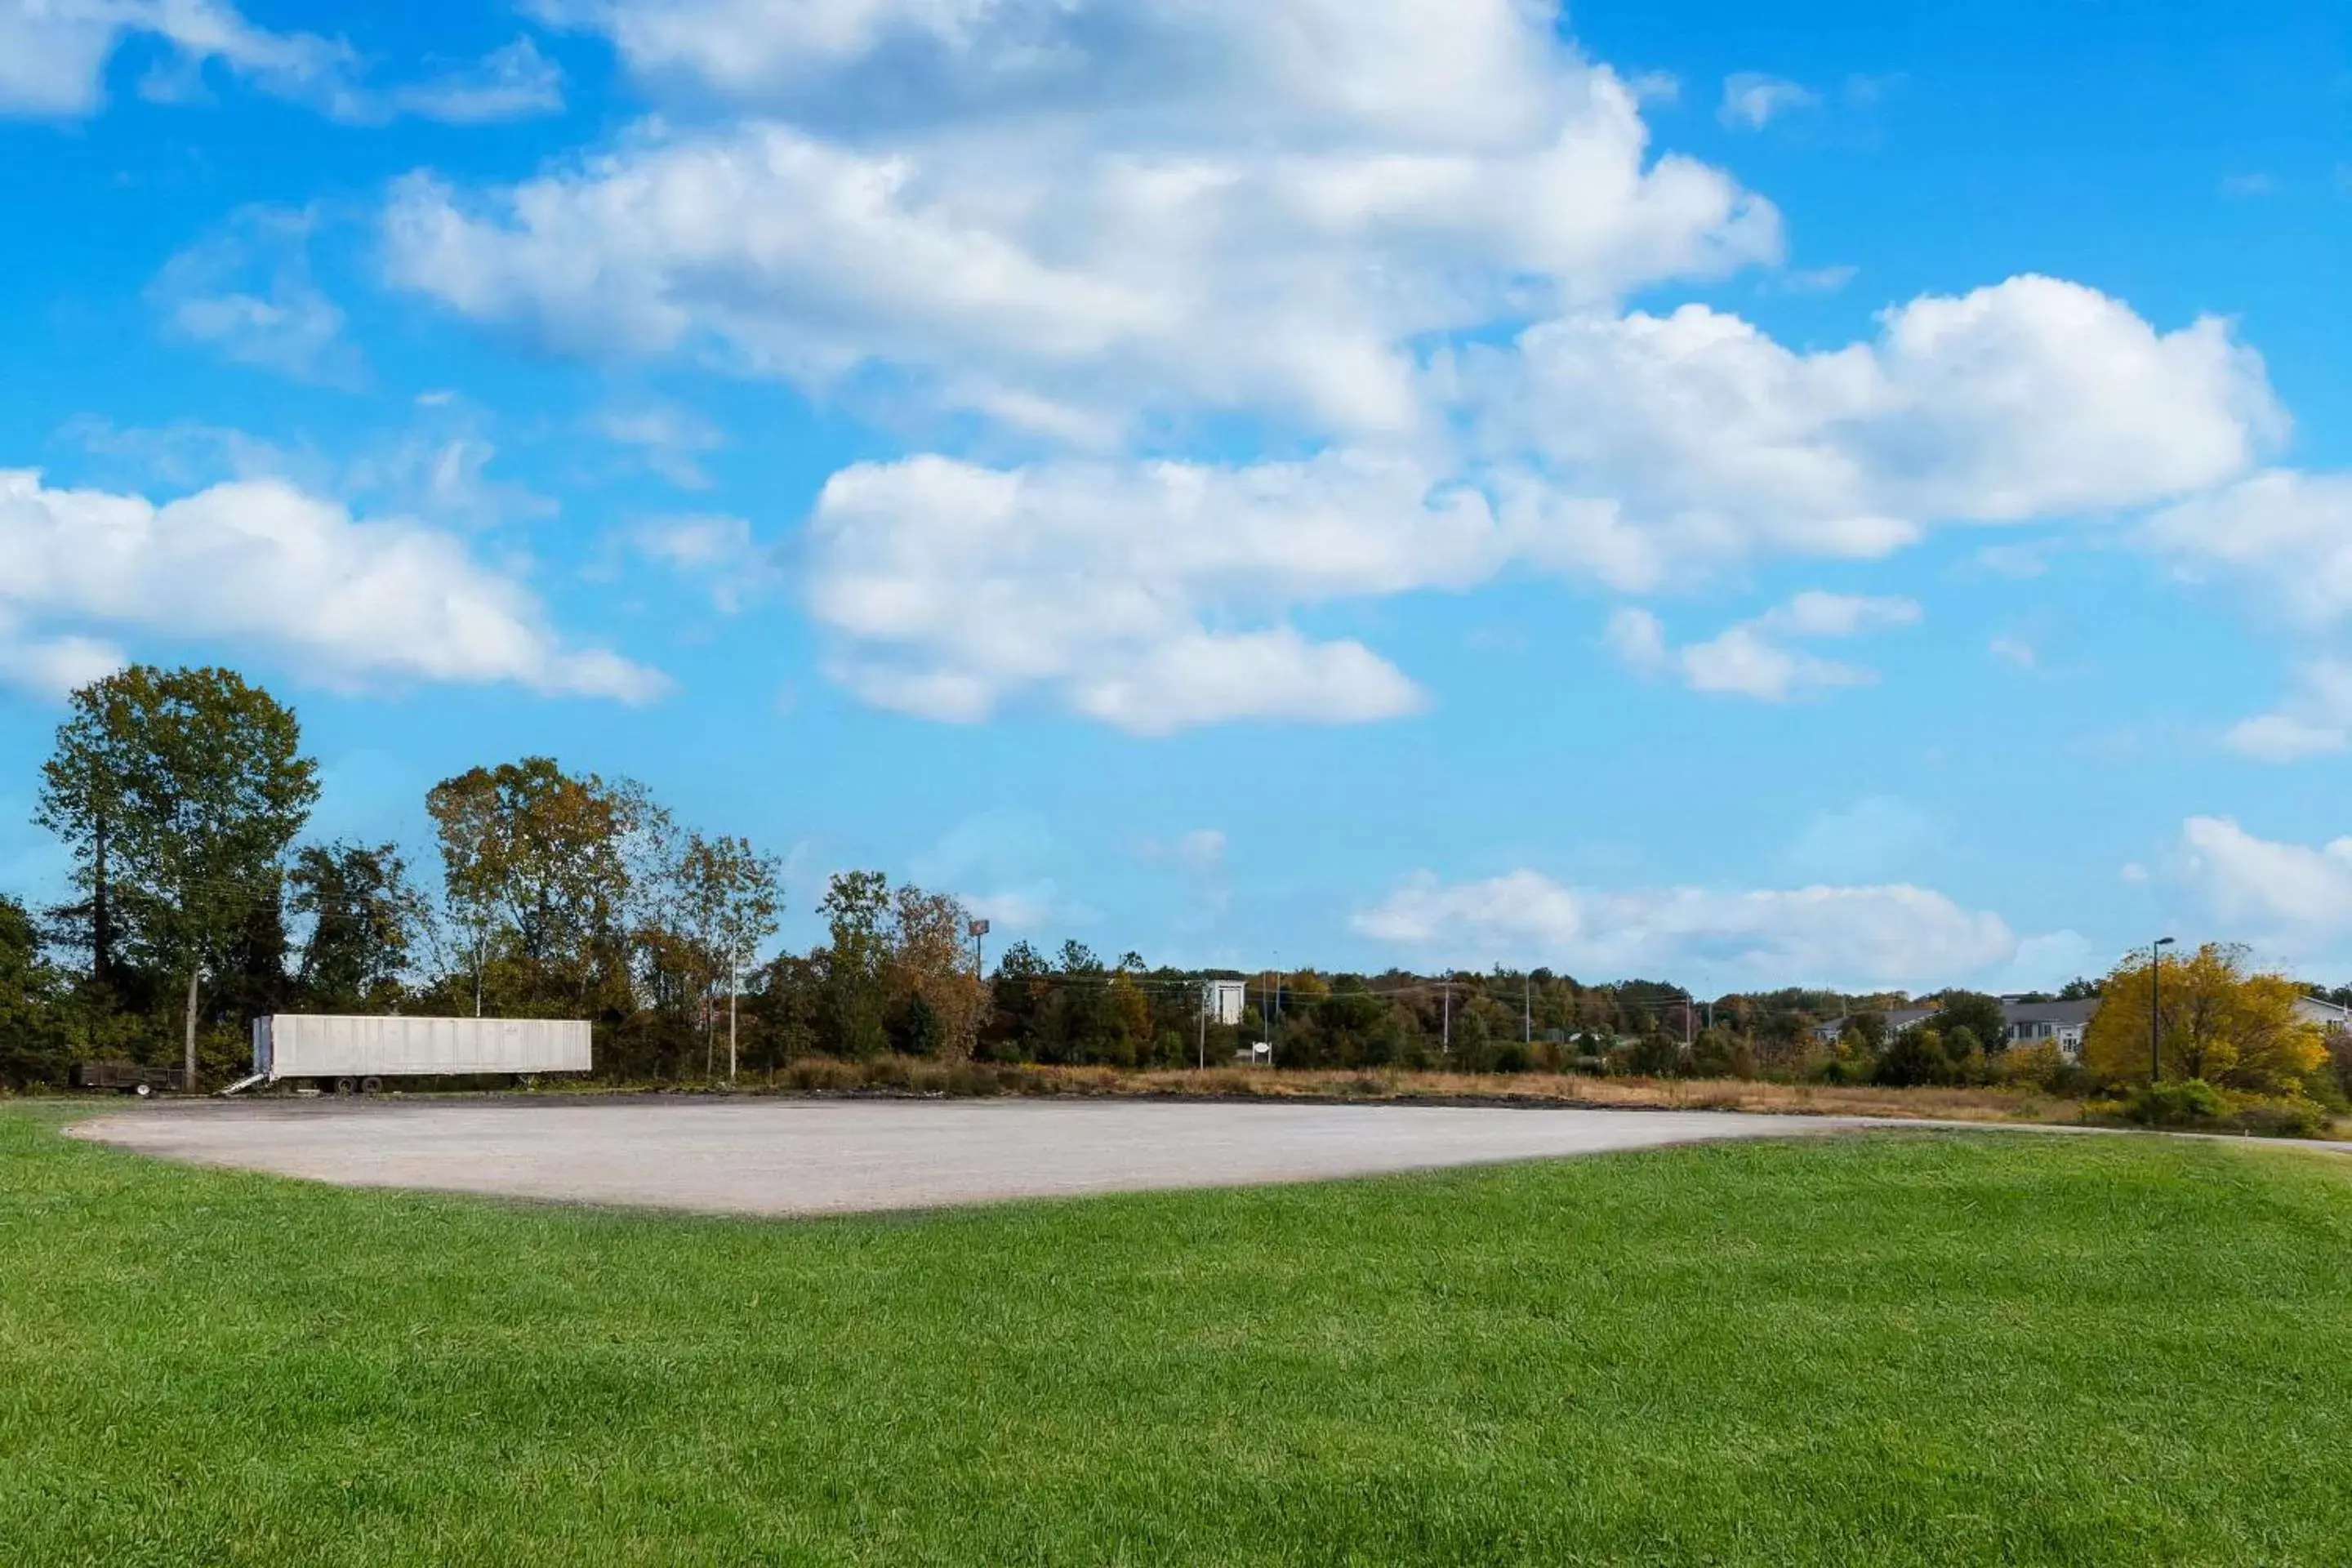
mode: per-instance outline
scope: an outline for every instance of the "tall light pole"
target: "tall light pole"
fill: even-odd
[[[2161,949],[2175,943],[2175,939],[2168,936],[2152,942],[2151,949],[2151,1089],[2160,1080],[2160,969]]]
[[[1201,986],[1197,1026],[1197,1065],[1200,1069],[1205,1070],[1205,1026],[1213,993],[1212,982],[1203,981]]]
[[[729,1080],[730,1087],[736,1082],[738,1067],[737,1027],[737,999],[740,988],[740,956],[730,952],[730,1065]]]

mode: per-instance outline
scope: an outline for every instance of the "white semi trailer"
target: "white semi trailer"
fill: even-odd
[[[258,1083],[310,1079],[341,1093],[376,1091],[385,1078],[493,1075],[531,1076],[555,1072],[585,1072],[591,1069],[591,1026],[586,1021],[389,1016],[274,1015],[253,1020],[253,1073],[223,1092],[232,1094]]]

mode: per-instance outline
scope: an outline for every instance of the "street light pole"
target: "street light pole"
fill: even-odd
[[[2174,944],[2175,939],[2168,936],[2151,942],[2151,1089],[2160,1080],[2160,973],[2161,948]]]

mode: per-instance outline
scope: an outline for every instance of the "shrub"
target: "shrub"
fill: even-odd
[[[860,1079],[857,1069],[851,1064],[832,1058],[814,1057],[797,1059],[786,1069],[785,1078],[791,1088],[801,1092],[837,1091],[856,1087]]]
[[[2275,1097],[2239,1097],[2231,1115],[2231,1123],[2239,1130],[2254,1135],[2273,1137],[2316,1138],[2327,1131],[2331,1119],[2325,1108],[2314,1100],[2299,1096]]]
[[[2054,1042],[2045,1040],[2013,1045],[2000,1054],[1993,1070],[1998,1080],[2006,1084],[2030,1086],[2048,1091],[2056,1088],[2067,1068],[2063,1053]]]
[[[1505,1043],[1493,1053],[1493,1070],[1500,1073],[1516,1074],[1528,1072],[1533,1064],[1529,1050],[1520,1042],[1514,1041]]]
[[[906,1089],[912,1086],[913,1077],[910,1064],[903,1058],[885,1056],[875,1058],[865,1064],[864,1076],[867,1086],[877,1088]]]
[[[2151,1126],[2210,1126],[2221,1122],[2229,1115],[2230,1106],[2222,1092],[2202,1079],[2192,1079],[2142,1085],[2123,1102],[2123,1114],[2129,1120]]]

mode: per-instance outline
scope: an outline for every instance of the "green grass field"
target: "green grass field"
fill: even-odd
[[[1713,1147],[1318,1186],[1034,1204],[909,1217],[781,1224],[632,1215],[334,1189],[163,1164],[59,1139],[60,1108],[0,1105],[0,1563],[1341,1563],[2328,1562],[2352,1543],[2352,1163],[2296,1151],[2144,1139],[1920,1133]]]

